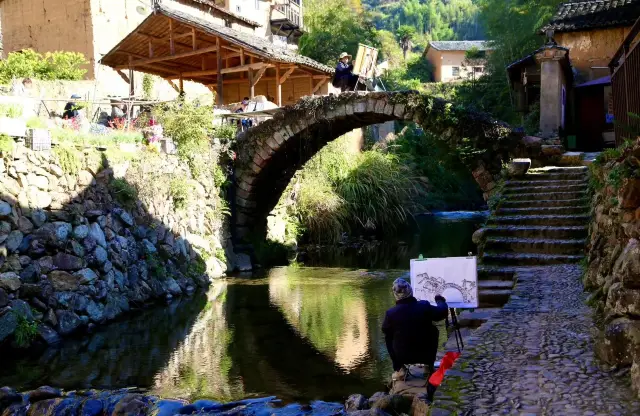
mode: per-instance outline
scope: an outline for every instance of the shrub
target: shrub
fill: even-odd
[[[20,118],[22,116],[23,112],[23,108],[19,105],[8,104],[6,105],[0,105],[0,117],[16,118]]]
[[[229,141],[234,139],[237,133],[237,126],[229,123],[218,125],[214,127],[214,135],[216,138],[229,140]]]
[[[82,164],[81,160],[78,155],[78,151],[71,147],[60,145],[62,146],[57,146],[52,150],[57,157],[61,168],[68,174],[77,174],[82,168]]]
[[[161,280],[166,280],[167,276],[167,271],[164,264],[162,260],[156,253],[151,253],[146,256],[147,264],[153,276],[158,278]]]
[[[42,119],[36,116],[32,116],[34,117],[29,118],[26,123],[27,128],[38,129],[46,129],[47,127],[47,123]]]
[[[111,181],[110,186],[114,194],[117,201],[122,205],[126,207],[133,207],[138,199],[138,193],[136,188],[131,184],[122,178],[116,178]]]
[[[169,193],[172,198],[175,208],[180,210],[186,208],[189,200],[189,196],[193,189],[192,185],[186,178],[182,177],[177,177],[171,180],[169,189]]]
[[[38,331],[36,322],[28,320],[24,315],[20,314],[16,314],[17,324],[16,329],[14,333],[15,341],[18,346],[22,348],[27,347],[31,344],[37,335]]]
[[[5,134],[0,134],[0,152],[5,153],[11,153],[14,147],[15,143],[14,139]]]
[[[32,78],[46,80],[81,80],[84,76],[87,70],[80,67],[88,63],[83,54],[75,52],[68,52],[60,51],[52,53],[48,52],[44,56],[30,49],[22,51],[10,53],[5,60],[0,61],[0,82],[7,83],[16,78]]]
[[[155,80],[152,74],[144,74],[143,76],[142,83],[143,95],[145,99],[150,99],[151,97],[152,99]]]

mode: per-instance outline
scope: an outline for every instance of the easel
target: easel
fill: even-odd
[[[373,80],[372,85],[373,85],[372,89],[375,89],[375,71],[377,63],[378,50],[377,49],[360,43],[354,64],[354,73],[359,76],[354,87],[354,92],[358,90],[358,86],[361,82],[368,88],[365,81],[361,79],[369,80],[369,79]],[[381,81],[383,90],[387,90],[384,86]]]
[[[455,308],[449,308],[449,312],[451,316],[451,324],[449,321],[449,316],[446,317],[445,323],[447,330],[450,326],[453,328],[454,336],[456,337],[456,341],[458,352],[462,352],[464,348],[463,338],[462,337],[459,324],[456,313]]]

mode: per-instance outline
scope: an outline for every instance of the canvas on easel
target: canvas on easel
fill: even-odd
[[[363,78],[369,79],[374,78],[378,54],[378,49],[363,44],[359,44],[359,46],[355,61],[354,62],[353,73]]]
[[[419,300],[425,300],[434,303],[436,294],[446,297],[449,308],[478,308],[477,260],[476,256],[467,257],[432,258],[421,260],[410,260],[410,275],[414,296]]]

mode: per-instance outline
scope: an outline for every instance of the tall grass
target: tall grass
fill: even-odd
[[[411,220],[413,214],[421,208],[418,201],[421,190],[420,183],[395,155],[376,150],[371,150],[360,153],[349,152],[348,137],[343,136],[328,145],[309,161],[285,193],[284,199],[294,195],[295,202],[287,211],[299,221],[300,227],[312,241],[329,242],[339,240],[343,233],[374,232],[378,234],[388,233]]]

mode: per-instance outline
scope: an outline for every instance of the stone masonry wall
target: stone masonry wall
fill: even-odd
[[[146,150],[138,153],[70,149],[47,152],[36,152],[23,148],[0,159],[0,346],[24,344],[25,327],[37,327],[37,335],[27,336],[27,341],[55,343],[63,336],[112,320],[131,309],[139,308],[152,301],[189,294],[233,267],[233,253],[223,220],[224,205],[213,182],[194,180],[188,167],[174,157]]]
[[[585,287],[592,291],[591,300],[601,313],[603,320],[599,339],[596,348],[597,356],[606,363],[613,366],[631,366],[631,376],[634,389],[640,393],[640,143],[636,142],[635,146],[630,147],[622,152],[614,152],[609,161],[605,159],[592,165],[592,184],[596,190],[592,204],[594,213],[590,227],[590,238],[587,255],[588,262],[584,279]]]

